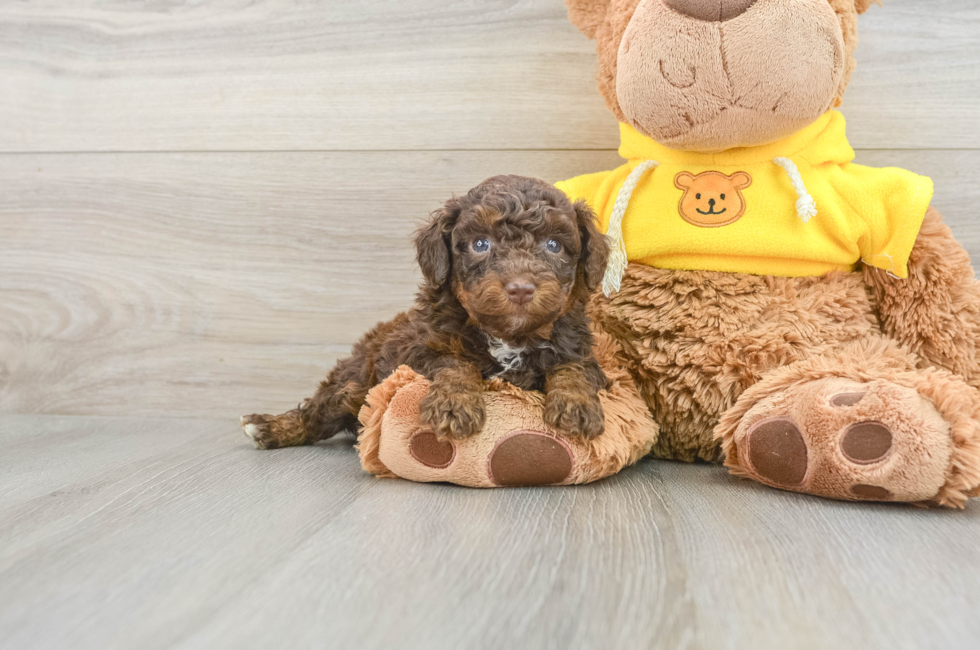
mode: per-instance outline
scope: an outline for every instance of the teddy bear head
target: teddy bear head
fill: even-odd
[[[571,21],[598,45],[600,91],[618,119],[664,145],[676,149],[707,152],[771,143],[803,128],[840,103],[855,64],[852,56],[857,43],[857,16],[878,0],[566,0]]]

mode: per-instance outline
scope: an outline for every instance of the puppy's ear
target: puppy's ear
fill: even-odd
[[[565,0],[569,19],[578,29],[590,39],[594,39],[599,26],[603,23],[611,0]]]
[[[434,286],[441,286],[448,280],[452,262],[451,234],[462,211],[462,202],[455,196],[441,208],[431,214],[429,223],[417,231],[415,237],[416,259],[427,283]]]
[[[590,293],[596,290],[601,283],[604,275],[610,251],[607,239],[598,229],[596,215],[585,201],[578,201],[574,205],[582,248],[579,260],[579,277]]]

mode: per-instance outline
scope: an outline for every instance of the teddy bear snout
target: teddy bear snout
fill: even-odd
[[[740,16],[755,4],[758,0],[664,0],[666,5],[680,14],[703,21],[714,22],[726,21]]]

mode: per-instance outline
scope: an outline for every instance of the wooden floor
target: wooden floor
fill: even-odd
[[[378,479],[361,473],[348,442],[264,452],[252,450],[232,421],[5,415],[0,426],[0,647],[13,649],[200,648],[841,648],[872,649],[975,648],[980,634],[980,507],[961,512],[919,510],[907,506],[846,504],[782,493],[730,477],[721,467],[649,461],[595,485],[563,489],[479,490]]]
[[[472,648],[977,648],[980,631],[980,503],[960,513],[836,503],[779,492],[729,477],[722,468],[648,461],[598,485],[577,488],[482,491],[372,479],[361,472],[349,443],[262,453],[250,449],[236,427],[239,413],[290,409],[367,327],[409,305],[418,277],[408,235],[443,200],[496,173],[519,173],[555,180],[618,166],[616,124],[596,92],[594,47],[567,22],[561,0],[194,0],[36,0],[0,3],[0,648]],[[970,0],[888,0],[861,18],[859,65],[843,107],[859,163],[905,167],[936,179],[936,204],[976,261],[980,254],[980,3]]]

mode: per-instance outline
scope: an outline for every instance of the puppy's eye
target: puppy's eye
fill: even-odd
[[[490,241],[486,238],[480,238],[473,242],[472,247],[473,251],[480,253],[489,251],[490,247]]]
[[[721,194],[720,197],[723,202],[726,198],[726,196],[725,194]]]
[[[549,239],[546,243],[546,248],[548,252],[556,254],[561,252],[562,248],[561,244],[557,241],[553,239]]]
[[[696,199],[699,200],[701,199],[701,194],[699,193],[696,194]]]

